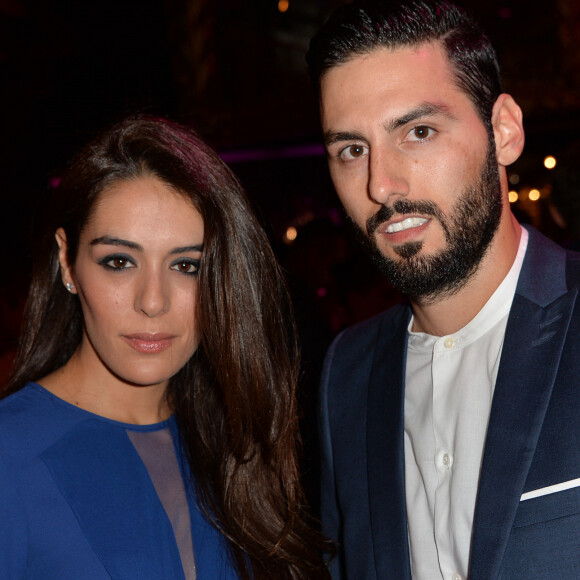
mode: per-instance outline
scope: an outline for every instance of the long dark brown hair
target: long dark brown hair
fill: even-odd
[[[303,495],[298,478],[296,389],[298,361],[291,307],[283,278],[265,234],[253,214],[237,179],[213,151],[188,128],[162,119],[134,117],[117,124],[79,152],[70,165],[45,208],[36,236],[35,267],[25,315],[23,335],[12,378],[5,395],[63,366],[79,346],[84,326],[78,299],[65,290],[61,281],[54,231],[61,226],[66,231],[70,263],[75,264],[79,237],[101,192],[113,183],[145,176],[155,176],[192,201],[204,221],[204,249],[200,267],[197,313],[201,343],[193,357],[169,382],[167,395],[180,428],[185,454],[194,477],[198,501],[213,524],[229,539],[232,559],[242,580],[328,578],[319,553],[327,545],[305,520]]]

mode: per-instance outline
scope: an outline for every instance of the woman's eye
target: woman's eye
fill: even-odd
[[[417,126],[412,129],[409,134],[410,140],[418,141],[422,141],[427,139],[433,135],[434,131],[431,127],[425,126]]]
[[[99,263],[108,269],[113,270],[124,270],[135,266],[133,263],[128,257],[124,256],[108,256],[99,261]]]
[[[339,154],[340,158],[347,160],[356,159],[362,157],[367,151],[367,147],[359,144],[354,144],[356,145],[351,145],[341,150]]]
[[[121,269],[125,268],[128,264],[128,260],[125,258],[114,258],[114,259],[110,261],[111,265],[116,268]]]
[[[193,275],[197,274],[199,267],[199,260],[181,260],[172,264],[171,268],[179,272],[184,274]]]

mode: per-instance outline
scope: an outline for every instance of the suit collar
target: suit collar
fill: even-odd
[[[529,300],[541,306],[546,306],[567,292],[566,277],[566,250],[546,238],[531,226],[526,226],[529,236],[528,246],[520,274],[516,293]]]
[[[497,579],[502,560],[548,406],[577,293],[566,289],[566,252],[533,230],[529,229],[530,237],[526,254],[508,321],[486,439],[474,520],[470,566],[470,579]]]
[[[367,443],[369,494],[371,523],[377,578],[393,577],[411,580],[410,572],[404,476],[404,413],[403,409],[404,393],[404,379],[407,339],[407,327],[411,316],[410,308],[401,307],[394,317],[388,317],[383,321],[376,346],[369,386]]]

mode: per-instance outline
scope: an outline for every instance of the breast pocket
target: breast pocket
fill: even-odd
[[[573,488],[520,502],[514,523],[502,562],[501,570],[498,580],[544,580],[548,578],[557,578],[567,580],[577,580],[580,576],[580,488]]]
[[[521,501],[518,507],[514,523],[514,528],[519,528],[570,516],[580,514],[580,487],[576,487],[569,489],[560,491]]]

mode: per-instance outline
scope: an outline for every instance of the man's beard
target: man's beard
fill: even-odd
[[[373,262],[395,287],[417,303],[427,304],[454,294],[464,287],[477,270],[499,226],[502,210],[502,199],[501,186],[492,138],[491,138],[485,161],[477,182],[466,187],[450,215],[445,216],[438,206],[430,201],[413,202],[402,199],[397,200],[392,207],[384,206],[366,222],[366,233],[354,221],[356,237],[368,251]],[[416,214],[433,217],[441,224],[447,244],[445,248],[431,255],[419,255],[424,242],[408,242],[392,248],[399,255],[398,259],[389,258],[381,252],[373,235],[377,228],[397,214]]]

